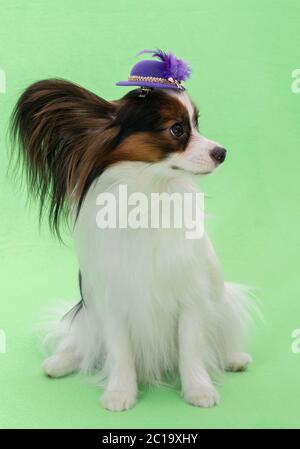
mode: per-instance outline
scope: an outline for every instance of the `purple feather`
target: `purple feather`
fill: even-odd
[[[146,53],[152,53],[152,57],[157,57],[164,63],[164,67],[163,72],[165,77],[168,78],[170,77],[174,79],[179,81],[183,81],[187,79],[191,73],[191,69],[184,60],[178,59],[172,52],[166,53],[159,49],[155,50],[142,50],[137,54],[140,55]]]

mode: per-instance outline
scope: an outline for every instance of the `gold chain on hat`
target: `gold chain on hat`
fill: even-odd
[[[158,77],[146,76],[129,76],[128,79],[128,81],[132,81],[136,82],[143,81],[155,83],[159,83],[168,85],[173,84],[175,84],[177,88],[182,89],[183,89],[183,85],[182,87],[180,81],[172,79],[171,77],[167,79]]]

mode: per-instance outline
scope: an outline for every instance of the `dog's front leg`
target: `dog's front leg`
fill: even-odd
[[[187,402],[195,406],[204,407],[210,407],[216,405],[218,401],[218,393],[213,385],[209,375],[202,360],[201,355],[206,348],[203,336],[201,330],[201,326],[197,319],[198,314],[195,310],[191,309],[183,311],[179,319],[179,365],[182,388],[182,395]]]
[[[105,366],[105,370],[107,374],[107,383],[105,391],[101,398],[102,405],[107,409],[113,411],[122,411],[130,408],[135,404],[137,396],[137,387],[136,374],[134,362],[128,331],[124,322],[116,317],[111,316],[106,322],[104,326],[104,331],[107,356]]]

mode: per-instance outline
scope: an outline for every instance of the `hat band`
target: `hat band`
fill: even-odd
[[[147,82],[164,84],[169,85],[173,85],[175,84],[177,88],[182,89],[184,89],[180,82],[181,81],[175,80],[172,78],[167,79],[158,77],[146,76],[129,76],[128,79],[128,81],[132,81],[136,82],[143,81]]]

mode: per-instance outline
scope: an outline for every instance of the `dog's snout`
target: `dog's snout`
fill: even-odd
[[[219,164],[224,162],[226,155],[226,149],[218,146],[211,150],[210,155],[213,160]]]

